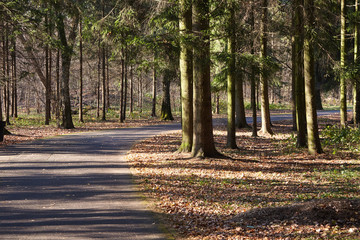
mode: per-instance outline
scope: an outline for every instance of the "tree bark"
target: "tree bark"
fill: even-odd
[[[346,93],[346,81],[344,72],[346,64],[346,17],[345,19],[346,13],[346,7],[345,0],[341,0],[341,33],[340,54],[340,64],[341,68],[340,81],[340,119],[341,117],[340,123],[342,127],[345,127],[347,123],[347,114]]]
[[[209,0],[195,0],[193,3],[193,30],[196,34],[196,46],[194,49],[194,60],[193,64],[194,78],[194,128],[192,152],[192,156],[197,157],[213,157],[219,155],[215,147],[213,135],[212,114],[211,98],[210,75],[210,38],[208,34],[209,26]]]
[[[306,132],[306,117],[305,94],[305,86],[303,68],[304,67],[303,60],[303,50],[304,40],[303,33],[304,35],[303,26],[303,0],[297,0],[293,2],[294,6],[294,20],[295,22],[293,32],[294,30],[294,55],[293,70],[295,86],[296,117],[297,129],[297,147],[306,147],[307,143]]]
[[[353,89],[353,102],[354,107],[353,108],[353,113],[354,125],[357,129],[358,128],[360,123],[360,81],[359,77],[356,76],[354,80]],[[358,65],[359,43],[359,24],[360,23],[356,22],[354,28],[355,26],[354,35],[354,65]],[[357,5],[359,4],[358,0],[355,0],[355,12],[358,13],[359,6]]]
[[[304,40],[304,66],[305,88],[306,114],[307,125],[308,141],[308,152],[313,155],[317,153],[322,153],[318,129],[317,116],[315,104],[315,89],[314,66],[314,55],[313,48],[312,31],[314,28],[314,0],[304,0],[304,14],[305,24],[304,28],[306,29]]]
[[[80,54],[80,68],[79,85],[79,122],[83,123],[84,122],[83,115],[83,43],[82,24],[82,19],[80,19],[79,28],[80,26],[79,32],[80,40],[79,38],[80,44],[79,48]]]
[[[174,120],[171,109],[170,87],[171,82],[171,78],[172,78],[174,74],[172,70],[168,69],[166,69],[164,73],[163,82],[163,94],[164,94],[162,103],[161,114],[161,119],[164,120]]]
[[[253,137],[257,137],[258,136],[257,131],[257,113],[256,88],[256,84],[255,71],[254,66],[251,66],[251,73],[250,77],[251,83],[251,100],[252,116],[253,124],[252,131],[252,135]],[[251,1],[251,14],[250,18],[251,22],[251,29],[252,33],[254,33],[255,27],[254,8],[254,1]],[[254,44],[254,40],[251,40],[250,44],[251,46],[251,53],[254,57],[255,51]]]
[[[156,54],[154,54],[154,58],[153,75],[153,89],[152,106],[152,111],[151,115],[152,117],[156,117],[156,104],[157,88],[157,74],[155,64],[156,58]]]
[[[71,105],[69,84],[70,76],[70,69],[72,57],[73,47],[76,37],[76,30],[78,29],[79,17],[76,13],[72,20],[72,24],[68,38],[66,35],[64,20],[63,12],[62,14],[63,9],[58,2],[55,8],[57,11],[57,24],[58,33],[61,44],[61,59],[62,63],[61,92],[62,102],[64,107],[62,117],[62,126],[66,129],[70,129],[74,128],[72,118]]]
[[[236,119],[235,124],[237,128],[248,128],[249,126],[246,121],[246,115],[244,103],[244,98],[243,79],[243,75],[240,73],[236,75],[238,76],[238,77],[235,82],[235,94],[236,100],[235,98],[236,104],[235,103],[236,109]]]
[[[227,106],[227,147],[233,149],[237,149],[236,140],[235,116],[235,74],[235,42],[235,14],[234,3],[232,1],[229,11],[230,11],[229,18],[229,26],[228,51],[229,56],[228,65],[227,88],[227,99],[228,97]]]
[[[271,127],[270,116],[269,101],[269,97],[268,88],[269,90],[268,82],[268,78],[264,71],[264,64],[262,61],[261,66],[260,82],[261,100],[261,109],[262,125],[261,132],[264,134],[273,134]],[[264,61],[267,57],[267,44],[268,38],[267,40],[268,35],[267,31],[268,17],[268,0],[262,0],[262,17],[260,27],[260,58]]]
[[[193,133],[193,62],[193,58],[192,49],[191,45],[187,43],[187,35],[191,33],[192,29],[192,5],[190,0],[180,0],[180,17],[179,26],[180,34],[182,38],[180,42],[181,51],[180,54],[180,67],[181,83],[181,87],[182,121],[182,142],[178,152],[190,152],[192,147]]]

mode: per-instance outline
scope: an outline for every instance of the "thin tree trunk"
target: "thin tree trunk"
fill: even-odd
[[[49,125],[50,124],[51,112],[51,82],[50,77],[49,60],[49,46],[50,45],[46,44],[45,49],[45,79],[46,77],[45,84],[45,125]],[[48,18],[48,14],[46,14],[45,19],[45,25],[48,26],[49,24]]]
[[[106,61],[105,52],[105,48],[103,45],[102,50],[102,117],[102,121],[105,121],[106,119],[106,84],[106,66],[105,59]]]
[[[262,125],[261,132],[264,134],[274,134],[271,128],[270,115],[269,103],[269,99],[268,88],[269,90],[268,82],[268,78],[265,72],[264,67],[264,63],[261,63],[260,85],[261,97],[261,109]],[[262,17],[260,27],[260,58],[264,61],[267,57],[267,44],[268,38],[267,40],[268,35],[267,31],[268,17],[268,0],[262,0]]]
[[[353,110],[354,126],[358,128],[360,123],[360,84],[359,77],[355,77],[354,81],[353,92],[353,100],[354,104]],[[355,23],[354,38],[354,65],[358,65],[359,43],[359,23],[357,22]],[[355,0],[355,12],[358,13],[359,6],[357,5],[359,4],[358,0]]]
[[[190,0],[180,0],[180,12],[179,27],[180,33],[183,38],[180,42],[181,51],[180,52],[180,64],[181,86],[181,108],[182,138],[182,142],[178,152],[190,152],[192,147],[193,135],[193,58],[192,49],[191,45],[186,43],[186,36],[191,33],[192,29],[192,5]]]
[[[17,59],[16,50],[17,52],[16,43],[16,37],[14,37],[13,43],[12,62],[12,111],[11,116],[17,118],[18,116],[18,112],[17,99],[18,101],[17,92]]]
[[[129,113],[131,117],[133,113],[133,109],[134,101],[133,99],[134,95],[134,81],[133,77],[134,79],[133,71],[133,67],[131,64],[130,69],[130,104]]]
[[[56,63],[56,100],[57,98],[56,105],[56,111],[57,127],[60,127],[60,115],[62,103],[61,104],[60,89],[60,49],[57,50]]]
[[[128,73],[127,68],[128,70],[127,57],[127,49],[125,49],[125,58],[124,65],[125,69],[124,74],[124,100],[122,115],[123,113],[122,119],[123,117],[123,121],[125,121],[126,117],[127,99],[127,95],[128,81]]]
[[[80,43],[79,47],[80,57],[80,68],[79,85],[79,122],[83,123],[84,122],[83,115],[83,42],[82,23],[82,19],[80,19],[79,28],[80,26],[79,32],[80,40],[79,38]]]
[[[253,137],[257,137],[258,136],[257,131],[257,103],[256,99],[257,95],[256,96],[257,91],[256,84],[255,71],[254,66],[251,66],[251,77],[250,75],[251,81],[251,100],[252,116],[253,124],[252,131],[252,135]],[[254,8],[254,1],[251,1],[251,17],[250,15],[251,21],[251,29],[252,33],[254,33],[255,27]],[[254,40],[251,40],[250,44],[251,46],[251,53],[254,57],[255,51],[254,44]]]
[[[315,89],[314,66],[314,61],[313,42],[311,32],[314,28],[314,0],[305,0],[304,3],[305,12],[304,10],[305,27],[306,31],[304,39],[304,67],[305,89],[306,113],[307,126],[308,140],[308,152],[311,154],[322,153],[318,129],[317,116],[315,104]]]
[[[209,26],[209,0],[195,0],[193,4],[193,29],[196,34],[197,32],[196,46],[194,49],[194,62],[193,64],[194,70],[194,128],[192,152],[192,156],[197,157],[213,157],[219,155],[219,154],[215,148],[213,135],[212,114],[211,98],[210,77],[210,39],[208,34]]]
[[[347,115],[346,94],[346,81],[344,71],[346,64],[346,17],[345,19],[346,13],[346,7],[345,0],[341,0],[341,33],[340,54],[340,64],[341,68],[340,83],[340,116],[341,120],[340,122],[342,127],[345,127],[347,122]]]
[[[123,117],[123,113],[124,107],[123,109],[124,103],[124,91],[125,73],[125,69],[124,56],[121,60],[121,79],[120,96],[120,116],[119,116],[121,124],[124,120]]]
[[[153,76],[153,90],[152,107],[152,111],[151,115],[152,117],[156,117],[156,102],[157,86],[157,76],[155,64],[156,58],[156,54],[154,54],[154,59]]]
[[[7,24],[6,31],[6,79],[4,92],[5,94],[5,101],[6,125],[10,125],[10,72],[9,49],[9,27]]]
[[[108,110],[109,109],[111,104],[110,103],[110,72],[109,67],[110,69],[110,64],[108,54],[107,52],[106,65],[107,70],[106,79],[107,77],[106,84],[106,94],[107,100],[106,102],[107,112]]]
[[[106,60],[105,52],[105,48],[104,43],[101,49],[102,67],[102,118],[101,116],[102,121],[105,121],[106,119],[106,67],[105,58]],[[102,16],[104,19],[105,15],[105,2],[106,1],[102,0]]]
[[[303,64],[303,33],[304,35],[303,26],[303,0],[297,0],[293,3],[294,5],[294,17],[295,22],[293,32],[294,30],[294,39],[295,43],[294,56],[293,70],[295,85],[295,90],[296,112],[297,134],[297,147],[306,147],[307,143],[306,134],[306,117],[305,94],[305,87],[303,69],[304,65]]]

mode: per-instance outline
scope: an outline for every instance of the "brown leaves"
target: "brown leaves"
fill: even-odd
[[[358,161],[354,159],[342,159],[335,156],[323,154],[314,158],[301,151],[283,155],[282,149],[286,142],[282,140],[289,136],[291,126],[285,122],[274,131],[281,133],[272,138],[261,137],[254,140],[246,130],[237,131],[237,141],[240,151],[226,150],[226,132],[224,127],[217,128],[215,132],[217,148],[232,159],[191,159],[189,155],[175,153],[181,142],[181,137],[180,133],[161,136],[147,140],[136,145],[128,156],[129,161],[133,164],[134,173],[140,178],[139,182],[148,196],[154,200],[157,209],[166,216],[168,225],[176,230],[179,238],[200,239],[287,239],[313,237],[331,238],[359,236],[358,228],[360,224],[359,215],[355,215],[343,224],[329,220],[322,222],[319,216],[315,219],[308,216],[306,222],[296,217],[306,215],[300,211],[292,218],[285,214],[277,218],[265,214],[255,219],[247,218],[242,221],[234,221],[234,217],[253,209],[259,209],[261,214],[267,209],[273,209],[290,204],[315,199],[336,199],[340,197],[360,198],[358,189],[354,182],[359,182],[360,178]],[[352,177],[346,180],[333,169],[342,169],[345,165]],[[331,208],[323,208],[324,212],[329,212]],[[266,215],[269,221],[262,221]],[[345,208],[339,211],[345,212]]]

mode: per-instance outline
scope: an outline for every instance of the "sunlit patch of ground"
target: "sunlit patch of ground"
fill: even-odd
[[[153,199],[156,211],[165,216],[166,224],[176,232],[177,238],[192,239],[300,239],[305,238],[340,239],[360,239],[360,217],[360,162],[355,154],[322,154],[315,157],[307,154],[305,150],[296,149],[293,141],[290,121],[275,123],[274,130],[277,134],[272,137],[267,136],[251,137],[250,130],[238,130],[237,135],[238,150],[226,149],[226,127],[218,127],[214,130],[216,146],[227,158],[192,159],[188,154],[175,153],[181,142],[180,132],[155,137],[144,141],[134,146],[128,157],[141,188],[149,198]],[[334,124],[336,119],[324,118],[321,125]]]

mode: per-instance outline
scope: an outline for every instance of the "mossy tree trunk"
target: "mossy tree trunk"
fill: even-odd
[[[192,147],[193,135],[193,63],[192,48],[187,39],[192,30],[192,5],[190,0],[180,0],[180,11],[179,26],[181,39],[180,44],[181,49],[180,54],[180,64],[181,86],[181,90],[182,122],[182,142],[178,152],[190,152]]]
[[[235,115],[235,75],[236,77],[235,68],[235,27],[235,15],[234,2],[230,0],[229,6],[229,10],[230,14],[229,15],[228,29],[229,33],[228,42],[228,51],[229,57],[228,64],[227,87],[227,99],[228,97],[227,106],[227,148],[237,149],[236,140]]]
[[[304,35],[304,67],[305,89],[306,113],[307,126],[308,140],[308,152],[311,154],[322,153],[318,129],[317,116],[315,102],[315,88],[314,65],[314,57],[312,32],[314,28],[314,0],[304,0],[304,17],[305,23],[304,28],[306,31]]]

